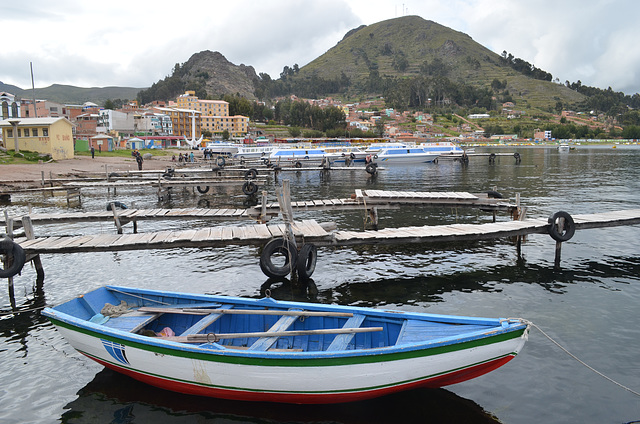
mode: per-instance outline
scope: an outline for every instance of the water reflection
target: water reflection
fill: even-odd
[[[228,423],[319,423],[369,424],[398,422],[463,423],[497,423],[496,418],[486,412],[477,404],[443,389],[419,389],[366,401],[345,404],[327,405],[296,405],[234,401],[177,394],[152,387],[104,368],[83,388],[77,393],[78,398],[67,404],[61,418],[62,423],[70,424],[95,423],[171,422]]]

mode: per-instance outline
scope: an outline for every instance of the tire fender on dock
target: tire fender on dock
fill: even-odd
[[[304,244],[298,253],[298,256],[296,264],[296,269],[298,273],[299,278],[304,281],[308,280],[312,275],[314,273],[317,261],[317,247],[313,244]]]
[[[294,245],[284,238],[275,238],[268,242],[263,249],[260,258],[260,267],[264,274],[272,278],[280,278],[285,277],[291,273],[297,263],[298,256]],[[280,253],[284,258],[284,264],[278,265],[273,263],[273,256]]]
[[[21,272],[26,260],[26,254],[20,245],[16,243],[8,237],[3,237],[0,241],[0,254],[1,254],[8,258],[12,258],[11,264],[4,269],[0,269],[0,278],[10,278]]]
[[[575,233],[575,229],[576,229],[574,221],[570,214],[564,211],[558,211],[551,215],[548,220],[549,225],[548,230],[551,237],[558,242],[562,242],[570,240]],[[563,220],[562,225],[562,231],[560,228],[561,219]]]

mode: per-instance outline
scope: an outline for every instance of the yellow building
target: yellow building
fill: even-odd
[[[48,117],[44,118],[13,118],[0,121],[0,126],[3,136],[3,143],[6,148],[10,150],[16,150],[16,139],[18,146],[18,151],[28,151],[49,154],[55,160],[70,159],[74,157],[73,125],[70,121],[63,117]]]
[[[242,137],[248,133],[249,129],[249,118],[241,115],[229,116],[229,103],[221,100],[201,100],[195,96],[195,91],[186,91],[185,94],[179,96],[176,100],[176,106],[179,108],[195,110],[201,113],[199,130],[204,131],[208,131],[215,135],[221,135],[226,129],[232,137]]]
[[[201,121],[202,119],[201,112],[193,109],[189,109],[169,107],[153,107],[152,111],[166,115],[170,117],[172,124],[172,135],[175,136],[185,137],[188,139],[198,139],[201,134]],[[195,133],[193,130],[195,127]]]

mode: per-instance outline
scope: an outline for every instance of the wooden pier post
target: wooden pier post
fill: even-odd
[[[278,187],[276,190],[278,201],[285,226],[285,234],[289,242],[293,245],[294,249],[297,249],[295,238],[292,227],[291,226],[293,222],[293,212],[291,204],[290,191],[290,181],[286,178],[282,183],[282,187]]]
[[[45,274],[41,260],[39,254],[27,257],[26,263],[30,260],[34,265],[37,275],[37,282],[41,282],[44,281]],[[24,229],[25,233],[25,237],[29,240],[35,239],[35,235],[32,223],[30,216],[22,216],[22,225]]]
[[[556,241],[555,251],[554,268],[556,269],[560,269],[561,254],[561,250],[562,242],[558,241]]]
[[[117,232],[118,234],[122,234],[122,227],[117,213],[115,204],[114,202],[110,202],[111,210],[113,214],[115,224],[117,228]]]
[[[264,224],[268,221],[266,209],[267,207],[267,191],[263,189],[262,193],[261,204],[261,213],[259,219],[260,223]]]

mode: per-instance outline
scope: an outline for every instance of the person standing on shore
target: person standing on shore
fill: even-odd
[[[92,146],[90,150],[91,152],[91,156],[93,160],[95,157],[95,148]]]
[[[138,164],[138,169],[141,170],[142,170],[143,159],[141,154],[139,153],[141,152],[136,151],[136,160]]]

